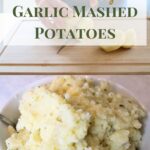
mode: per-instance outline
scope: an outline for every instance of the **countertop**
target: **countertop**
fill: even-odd
[[[9,74],[7,73],[16,74],[70,74],[126,74],[149,74],[150,72],[150,19],[148,22],[148,46],[136,46],[131,49],[122,49],[115,51],[111,53],[107,53],[103,51],[98,47],[90,46],[66,46],[58,55],[57,52],[59,47],[47,46],[7,46],[0,50],[1,51],[0,56],[0,73],[3,74]]]

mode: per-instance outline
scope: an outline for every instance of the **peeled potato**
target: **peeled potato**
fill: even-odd
[[[109,52],[114,51],[120,48],[122,46],[100,46],[104,51]]]
[[[123,48],[131,48],[135,45],[136,41],[136,33],[134,29],[129,29],[131,30],[126,30],[128,31],[124,34],[126,35],[125,38],[125,42]]]
[[[116,35],[115,39],[114,39],[110,42],[108,43],[108,47],[107,45],[101,46],[99,47],[101,48],[105,51],[107,52],[111,52],[117,50],[118,49],[124,44],[125,40],[125,35],[123,31],[117,30],[116,31]],[[112,42],[112,46],[111,44]]]

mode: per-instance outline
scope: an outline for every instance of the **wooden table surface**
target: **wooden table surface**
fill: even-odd
[[[148,22],[148,32],[149,30],[148,37],[148,46],[144,47],[135,47],[131,49],[127,50],[123,49],[115,52],[110,53],[106,53],[97,47],[77,47],[73,46],[64,48],[59,55],[57,53],[58,47],[42,46],[22,47],[16,46],[18,47],[8,46],[0,52],[0,73],[3,74],[11,73],[14,74],[149,74],[150,72],[150,19]]]

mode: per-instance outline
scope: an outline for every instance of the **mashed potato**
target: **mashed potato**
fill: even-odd
[[[67,76],[65,77],[60,77],[48,84],[37,87],[25,93],[21,101],[19,109],[21,114],[16,127],[16,133],[13,133],[10,138],[6,140],[7,149],[10,150],[135,150],[139,147],[142,136],[141,132],[143,119],[147,116],[143,108],[131,98],[123,96],[112,89],[108,82],[102,81],[98,84],[89,79],[82,78],[78,78],[71,76]]]

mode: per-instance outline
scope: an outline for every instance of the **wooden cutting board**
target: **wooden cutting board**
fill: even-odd
[[[118,51],[110,53],[107,53],[101,50],[97,47],[80,47],[70,46],[63,49],[59,55],[57,53],[58,47],[42,46],[22,47],[16,46],[18,47],[9,46],[5,47],[1,54],[0,59],[0,73],[3,74],[9,73],[16,74],[149,74],[150,72],[150,19],[148,22],[148,47],[135,47],[131,49],[125,50],[126,49],[121,49]]]

